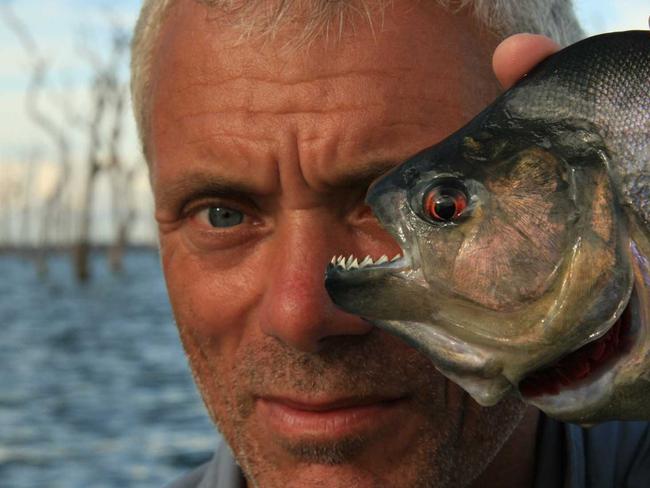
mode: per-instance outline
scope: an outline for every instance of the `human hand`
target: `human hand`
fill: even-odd
[[[531,34],[516,34],[507,38],[498,45],[493,55],[492,62],[493,69],[498,80],[503,87],[507,89],[517,81],[532,68],[542,60],[560,49],[559,45],[549,38],[541,35]]]

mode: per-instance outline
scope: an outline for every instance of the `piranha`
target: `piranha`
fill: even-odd
[[[394,260],[335,256],[325,273],[326,288],[337,306],[397,335],[429,356],[439,371],[466,390],[480,405],[489,406],[514,393],[554,418],[584,425],[614,419],[650,419],[650,31],[630,31],[600,35],[585,39],[547,58],[458,132],[415,155],[373,183],[365,199],[383,227],[393,235],[404,252]]]

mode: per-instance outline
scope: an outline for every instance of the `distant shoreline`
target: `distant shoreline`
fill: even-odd
[[[44,248],[33,246],[0,246],[0,256],[7,255],[18,255],[26,257],[36,256],[44,252],[49,255],[60,255],[72,252],[72,246],[52,246]],[[131,244],[125,247],[125,252],[158,252],[157,245],[152,243],[143,243],[141,244]],[[91,253],[99,253],[108,252],[111,247],[109,244],[93,244],[91,247]]]

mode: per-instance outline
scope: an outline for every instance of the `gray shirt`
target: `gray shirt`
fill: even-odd
[[[534,488],[650,488],[650,428],[648,422],[607,422],[586,430],[574,425],[557,422],[542,415],[540,420],[536,450],[536,470]],[[243,488],[243,478],[230,450],[225,442],[221,441],[211,460],[170,485],[166,488]]]
[[[221,439],[211,460],[195,469],[186,475],[167,486],[166,488],[244,488],[242,473],[235,461],[231,451],[226,442]]]

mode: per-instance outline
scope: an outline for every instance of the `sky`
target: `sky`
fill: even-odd
[[[48,74],[48,84],[53,88],[47,101],[53,113],[59,113],[62,100],[71,108],[71,112],[82,112],[88,104],[88,83],[91,71],[82,53],[83,49],[99,53],[106,50],[108,43],[108,18],[130,30],[135,21],[140,4],[139,0],[0,0],[0,5],[9,3],[35,38],[39,50],[53,68]],[[0,106],[6,122],[0,125],[0,181],[18,173],[26,161],[37,160],[47,174],[53,168],[46,168],[53,158],[51,141],[27,118],[25,107],[25,95],[30,64],[25,52],[5,23],[0,22]],[[591,35],[609,31],[635,29],[647,29],[650,10],[650,0],[574,0],[576,12],[587,34]],[[140,159],[133,121],[127,117],[123,152],[134,165]],[[79,130],[71,130],[77,157],[82,157],[87,148]],[[142,209],[150,208],[150,200],[146,194],[146,174],[139,176],[138,190],[142,195]],[[100,196],[99,213],[109,199],[104,187],[105,196]],[[152,228],[145,225],[142,235],[148,235]],[[126,81],[126,63],[122,74]],[[100,227],[97,232],[107,234]]]

